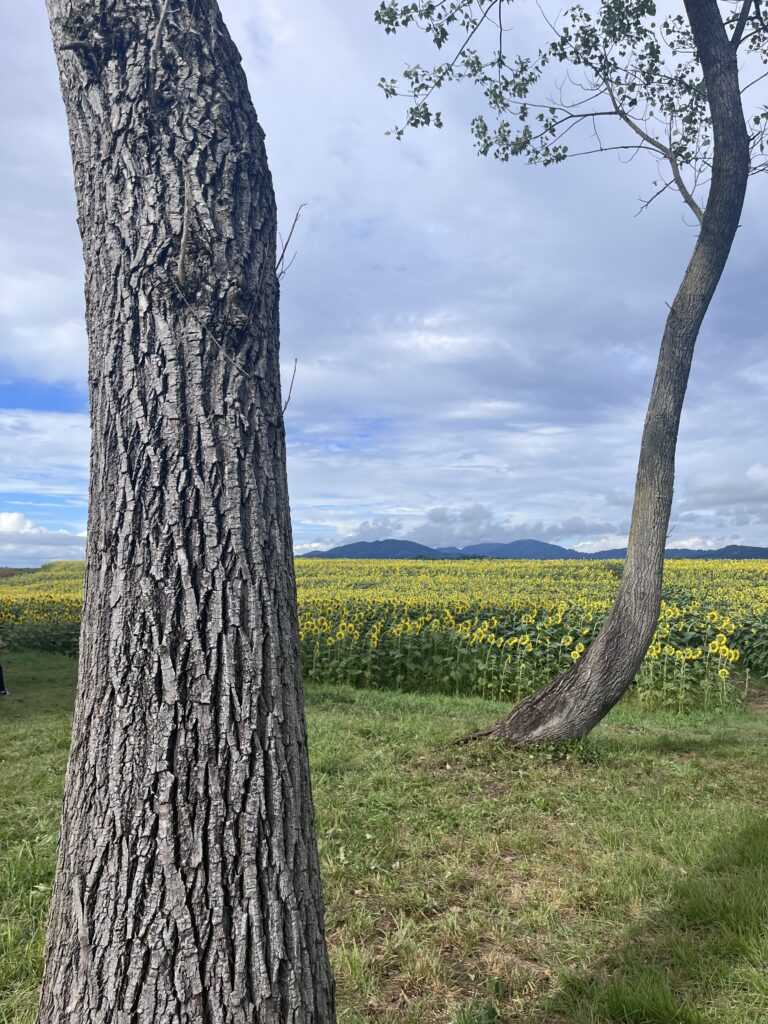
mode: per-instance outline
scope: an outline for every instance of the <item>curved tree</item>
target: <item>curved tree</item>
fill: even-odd
[[[614,151],[651,153],[660,167],[653,197],[676,188],[700,227],[693,253],[666,320],[642,437],[627,556],[616,600],[603,626],[583,657],[563,674],[518,704],[508,715],[478,735],[492,735],[514,745],[583,737],[605,716],[631,685],[654,635],[661,603],[664,550],[673,496],[675,453],[681,412],[697,336],[727,260],[738,225],[750,173],[764,168],[766,108],[757,108],[750,119],[752,135],[747,130],[741,94],[765,76],[768,35],[759,0],[718,4],[717,0],[686,0],[683,14],[657,20],[655,4],[649,0],[602,0],[592,12],[579,4],[548,25],[551,41],[532,56],[510,56],[506,48],[508,0],[461,0],[403,3],[385,0],[375,16],[389,33],[412,24],[426,31],[440,49],[458,33],[462,41],[454,57],[429,70],[416,65],[405,70],[405,93],[395,79],[379,83],[388,96],[405,95],[410,99],[406,128],[443,123],[433,107],[435,92],[452,81],[468,80],[480,86],[496,121],[490,124],[483,114],[471,125],[479,151],[506,160],[519,154],[544,165],[587,153]],[[550,96],[534,96],[550,71],[566,64],[569,70]],[[739,56],[757,65],[754,79],[740,75]],[[586,127],[588,133],[582,144],[569,149],[573,139]],[[489,40],[487,53],[480,52],[483,38]]]
[[[92,441],[86,577],[78,690],[38,1022],[53,1024],[329,1024],[334,1020],[306,743],[279,374],[275,203],[263,140],[240,61],[214,0],[47,0],[69,129],[85,265]]]

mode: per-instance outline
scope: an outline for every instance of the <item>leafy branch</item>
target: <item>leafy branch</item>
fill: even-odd
[[[400,79],[379,79],[385,96],[407,101],[405,122],[391,132],[400,140],[409,129],[443,125],[443,113],[434,107],[436,93],[451,83],[469,82],[480,88],[488,109],[472,118],[471,129],[478,152],[505,161],[520,155],[533,164],[553,165],[572,157],[607,152],[652,154],[660,167],[651,200],[674,188],[700,223],[712,159],[713,139],[706,85],[688,21],[681,13],[658,17],[654,0],[603,0],[589,10],[579,2],[554,18],[537,2],[548,40],[531,53],[517,53],[508,44],[511,31],[503,15],[511,0],[441,0],[437,2],[383,0],[373,16],[389,35],[410,28],[425,32],[439,52],[453,42],[452,57],[429,68],[416,63],[405,68]],[[739,51],[746,93],[768,76],[768,30],[760,0],[728,0],[723,16],[734,52]],[[760,102],[759,88],[751,115],[753,172],[763,171],[768,129],[768,108]],[[743,73],[754,64],[760,69],[750,76]],[[628,131],[635,137],[631,144],[622,135]]]

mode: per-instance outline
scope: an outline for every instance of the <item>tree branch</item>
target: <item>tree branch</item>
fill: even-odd
[[[284,415],[290,402],[292,395],[293,387],[296,375],[297,369],[297,365],[298,361],[295,357],[293,371],[288,394],[287,398],[283,406],[282,411]]]
[[[744,0],[738,18],[731,40],[731,45],[734,50],[738,49],[748,22],[751,8],[753,4],[753,0]]]
[[[667,182],[665,181],[661,187],[647,200],[640,200],[642,205],[635,215],[636,217],[641,215],[644,211],[648,209],[652,203],[666,191],[673,186],[673,182]]]
[[[463,54],[472,39],[482,25],[490,16],[491,12],[495,6],[499,6],[500,11],[503,0],[493,0],[486,9],[464,41],[452,61],[444,66],[444,71],[442,75],[437,78],[427,92],[420,102],[425,103],[429,99],[434,91],[442,84],[442,80],[448,73],[452,71],[458,61]]]
[[[648,133],[627,114],[618,102],[610,84],[606,82],[606,89],[617,114],[639,137],[656,150],[666,159],[670,166],[675,184],[683,199],[695,216],[700,225],[703,219],[703,211],[685,184],[672,148],[665,145]]]
[[[286,267],[285,263],[285,259],[288,247],[298,222],[300,218],[301,212],[307,204],[302,203],[297,210],[286,240],[282,247],[281,251],[276,263],[275,269],[279,280],[282,280],[293,261],[293,258]]]

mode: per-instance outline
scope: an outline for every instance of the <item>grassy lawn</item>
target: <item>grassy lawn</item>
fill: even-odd
[[[339,990],[340,1024],[486,1024],[491,1021],[536,1024],[762,1024],[768,1017],[768,717],[747,712],[684,719],[620,709],[584,744],[563,757],[546,751],[512,752],[486,744],[452,747],[449,740],[490,720],[502,707],[482,701],[314,688],[307,695],[330,941]],[[74,687],[75,663],[60,656],[11,654],[3,659],[11,695],[0,704],[0,1024],[31,1024],[34,1016]]]

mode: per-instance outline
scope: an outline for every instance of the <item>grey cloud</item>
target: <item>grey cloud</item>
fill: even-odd
[[[700,505],[717,508],[745,506],[748,512],[750,506],[768,506],[768,472],[750,474],[750,469],[755,467],[750,467],[742,472],[714,471],[703,474],[692,474],[687,480],[686,497],[688,501],[694,500]]]
[[[361,541],[370,541],[401,536],[403,529],[402,519],[389,515],[381,515],[360,523],[357,528],[342,539],[342,543],[351,543]]]
[[[15,535],[0,536],[0,561],[4,567],[32,567],[39,566],[51,561],[66,560],[82,560],[85,555],[85,540],[76,535],[72,536],[64,531],[56,531],[45,535],[31,536],[25,532]]]
[[[639,218],[633,217],[655,168],[638,160],[627,167],[609,157],[544,169],[479,159],[473,152],[467,125],[477,106],[474,97],[445,92],[445,131],[413,134],[399,145],[383,135],[402,112],[382,98],[375,81],[424,55],[409,35],[387,39],[358,0],[288,6],[273,0],[221,0],[222,10],[241,50],[267,143],[283,226],[307,202],[294,242],[298,255],[282,287],[283,361],[289,377],[295,356],[300,365],[287,420],[290,486],[297,545],[398,533],[440,544],[523,536],[583,544],[624,533],[630,510],[640,432],[664,318],[694,239],[678,204],[668,196]],[[0,67],[0,118],[5,150],[0,176],[0,367],[4,377],[68,382],[72,391],[85,386],[82,358],[82,283],[66,133],[43,5],[8,10]],[[762,485],[745,474],[763,458],[768,371],[763,340],[768,311],[761,259],[768,213],[763,183],[756,179],[728,269],[700,341],[683,421],[674,518],[719,541],[738,533],[753,543],[767,543]],[[0,423],[0,493],[86,494],[87,428],[84,417],[74,432],[34,427],[35,413],[25,410],[29,447]]]
[[[382,539],[394,536],[435,547],[450,546],[464,547],[471,544],[489,541],[504,543],[516,540],[533,538],[571,546],[588,539],[626,532],[628,524],[599,521],[588,521],[580,517],[570,517],[557,523],[540,520],[522,520],[485,504],[475,503],[464,507],[437,506],[407,517],[383,516],[364,521],[354,530],[345,536],[341,542]]]
[[[0,562],[6,566],[34,565],[60,558],[73,559],[80,559],[84,557],[85,543],[84,533],[75,533],[64,530],[49,530],[33,522],[22,513],[16,512],[2,512],[0,516]]]

